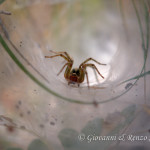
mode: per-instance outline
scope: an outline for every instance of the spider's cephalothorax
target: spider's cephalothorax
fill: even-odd
[[[58,75],[62,72],[65,67],[66,67],[66,69],[64,75],[65,78],[68,82],[68,84],[72,83],[74,83],[72,84],[77,83],[79,87],[79,84],[83,82],[84,80],[85,75],[86,75],[88,87],[89,87],[88,72],[87,74],[86,67],[91,67],[96,70],[99,75],[103,78],[104,78],[98,70],[96,66],[95,65],[91,63],[86,63],[91,60],[95,62],[100,65],[105,65],[107,64],[103,64],[99,62],[92,58],[89,58],[87,59],[79,65],[79,68],[73,68],[72,70],[73,60],[69,55],[67,52],[58,52],[50,51],[56,55],[50,56],[45,56],[45,58],[51,58],[59,56],[63,58],[67,61],[61,69],[57,75]]]
[[[80,78],[80,70],[77,68],[75,68],[71,70],[70,75],[70,81],[77,82],[78,82],[79,76]]]

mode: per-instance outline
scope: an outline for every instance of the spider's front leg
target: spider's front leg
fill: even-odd
[[[45,56],[45,58],[51,58],[58,57],[59,56],[63,58],[67,61],[69,62],[70,61],[67,57],[62,54],[55,54],[57,55],[49,56]]]
[[[52,58],[60,56],[61,57],[63,58],[68,62],[66,63],[65,64],[58,73],[57,75],[59,75],[63,70],[66,66],[67,66],[64,76],[66,79],[68,78],[73,64],[73,59],[71,59],[71,58],[67,52],[58,52],[50,51],[52,52],[56,54],[57,55],[49,56],[45,56],[45,58]]]

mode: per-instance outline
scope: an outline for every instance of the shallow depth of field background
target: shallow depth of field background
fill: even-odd
[[[100,136],[129,134],[149,136],[150,121],[149,117],[150,111],[149,103],[150,97],[149,91],[150,91],[149,65],[150,61],[149,48],[149,16],[150,4],[149,0],[125,0],[116,0],[112,1],[106,0],[31,0],[10,0],[0,1],[0,103],[0,150],[7,150],[10,148],[16,148],[32,150],[39,148],[41,143],[42,150],[48,149],[53,150],[61,149],[70,150],[92,149],[96,150],[111,149],[139,149],[146,150],[149,144],[149,140],[133,141],[94,141],[89,144],[86,140],[79,141],[78,136],[81,132],[86,136],[90,134]],[[53,50],[58,52],[65,51],[74,59],[74,67],[78,67],[85,59],[91,57],[102,63],[107,64],[105,67],[94,63],[105,78],[103,80],[100,76],[96,75],[91,68],[87,68],[90,84],[90,89],[88,89],[86,79],[79,87],[75,85],[69,85],[64,78],[64,70],[58,77],[57,74],[66,61],[59,57],[51,59],[45,59],[45,56],[50,56],[54,54],[48,50]],[[1,12],[2,11],[11,12],[11,16]]]

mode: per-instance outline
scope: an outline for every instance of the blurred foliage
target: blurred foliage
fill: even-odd
[[[60,131],[59,135],[58,136],[65,150],[92,150],[90,149],[99,150],[100,147],[102,149],[100,150],[104,150],[108,148],[114,141],[112,140],[96,140],[89,143],[88,139],[86,138],[90,135],[99,136],[105,136],[103,135],[110,136],[114,136],[119,135],[121,130],[132,122],[134,118],[135,114],[135,109],[136,109],[135,105],[133,105],[126,108],[121,112],[116,112],[110,116],[108,118],[108,122],[103,120],[104,119],[97,118],[88,122],[84,128],[82,129],[80,133],[79,133],[75,130],[70,128],[66,128]],[[83,141],[81,141],[77,138],[81,134],[82,137],[80,138],[84,138]],[[109,120],[113,120],[114,124],[115,125],[109,124]],[[104,134],[104,130],[109,126],[109,130],[107,128],[106,131],[109,131],[108,133]]]
[[[7,148],[7,150],[21,150],[23,149],[17,148]]]
[[[6,0],[0,0],[0,4],[1,4]]]
[[[36,139],[32,141],[29,145],[27,150],[49,150],[49,149],[46,144],[44,144],[40,139]],[[11,148],[7,148],[7,150],[23,150],[21,148],[17,148],[9,147]]]
[[[41,140],[37,139],[35,139],[35,140],[31,142],[28,148],[28,150],[49,150],[49,149]]]

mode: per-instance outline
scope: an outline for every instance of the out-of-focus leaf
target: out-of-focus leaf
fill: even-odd
[[[124,109],[121,113],[125,118],[126,119],[124,123],[124,126],[129,125],[131,123],[135,116],[134,117],[135,113],[136,107],[137,106],[133,105],[131,106],[130,106]]]
[[[7,150],[23,150],[20,148],[7,148]]]
[[[0,4],[1,4],[6,0],[0,0]]]
[[[45,142],[44,144],[41,140],[38,139],[36,139],[32,141],[28,148],[28,150],[49,150],[48,146],[46,144],[45,146]]]
[[[124,117],[127,118],[134,114],[136,106],[134,105],[132,105],[124,109],[121,113],[121,115],[122,113]]]
[[[117,141],[117,136],[123,128],[130,124],[133,120],[135,116],[136,105],[135,107],[135,104],[124,109],[123,111],[114,113],[110,118],[112,118],[112,119],[110,123],[112,126],[114,121],[116,124],[110,131],[105,134],[107,135],[100,134],[107,130],[107,126],[103,120],[102,118],[97,118],[91,121],[89,121],[81,131],[78,135],[78,133],[76,130],[72,129],[64,129],[61,131],[60,132],[58,136],[65,150],[89,150],[93,149],[95,150],[99,150],[99,148],[102,150],[108,149],[111,144],[116,141]],[[78,136],[82,136],[83,140],[78,139]],[[95,140],[96,137],[101,137],[101,139],[99,139]],[[116,117],[118,116],[120,121],[117,121]],[[113,116],[114,117],[116,118],[113,119]]]
[[[86,126],[83,128],[81,132],[85,134],[86,136],[96,134],[96,135],[100,135],[101,133],[103,120],[98,118],[97,118],[93,120],[88,122]]]
[[[76,146],[78,141],[77,142],[78,138],[78,132],[73,129],[71,129],[67,128],[69,129],[64,129],[61,131],[60,132],[58,136],[63,146],[67,148],[74,147]]]
[[[150,106],[146,105],[143,106],[145,112],[147,112],[150,116]]]

